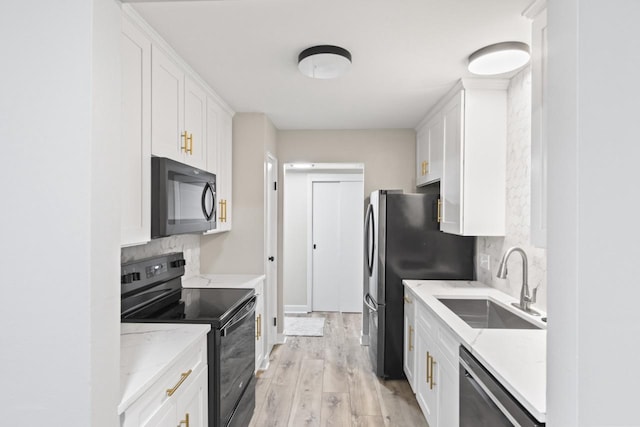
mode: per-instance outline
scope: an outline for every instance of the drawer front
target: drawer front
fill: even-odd
[[[434,315],[421,303],[417,303],[416,306],[417,319],[417,323],[421,325],[423,329],[433,337],[437,337],[436,331],[439,324]]]
[[[206,336],[202,339],[192,346],[168,368],[168,370],[156,381],[127,409],[123,415],[122,422],[123,427],[131,427],[143,425],[149,421],[157,412],[159,408],[170,400],[175,399],[175,394],[169,396],[168,390],[174,390],[176,394],[189,386],[203,369],[207,366],[206,357]]]

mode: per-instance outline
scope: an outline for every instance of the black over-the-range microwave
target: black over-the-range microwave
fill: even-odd
[[[211,173],[186,165],[167,158],[152,157],[151,228],[151,237],[156,238],[179,234],[204,232],[216,228],[216,175]]]

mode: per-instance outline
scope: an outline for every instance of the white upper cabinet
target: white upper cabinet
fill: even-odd
[[[502,236],[505,232],[507,92],[508,80],[484,79],[462,79],[432,110],[418,130],[419,140],[425,141],[428,135],[429,146],[428,167],[425,176],[418,183],[426,184],[440,180],[441,198],[438,214],[441,232],[470,236]]]
[[[150,173],[151,143],[151,40],[124,16],[123,21],[121,41],[122,91],[122,128],[121,151],[121,246],[128,246],[147,243],[150,239],[150,207],[151,177]]]
[[[218,202],[217,209],[217,222],[216,229],[210,231],[204,234],[212,234],[231,230],[231,225],[232,177],[231,173],[232,169],[232,116],[226,111],[213,98],[207,98],[207,169],[216,174],[216,189]]]
[[[416,145],[417,173],[416,185],[420,186],[432,183],[442,179],[443,163],[443,155],[444,133],[442,117],[439,113],[430,118],[429,121],[422,125],[418,128]]]
[[[188,132],[187,140],[189,144],[188,153],[185,160],[186,163],[201,169],[207,169],[207,148],[208,150],[206,135],[207,121],[207,96],[205,90],[198,84],[188,77],[185,77],[185,91],[184,100],[185,104],[184,115],[184,120],[185,132]]]
[[[180,162],[184,162],[185,153],[188,153],[189,147],[186,133],[184,129],[184,71],[164,52],[159,48],[153,45],[152,57],[152,155],[162,157],[167,157]]]
[[[532,98],[531,149],[531,245],[538,247],[546,247],[547,229],[547,107],[547,24],[546,1],[541,0],[534,2],[523,14],[533,20],[532,25],[531,67],[532,77]]]

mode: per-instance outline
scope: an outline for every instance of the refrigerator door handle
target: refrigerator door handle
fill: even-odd
[[[365,223],[365,231],[366,235],[365,242],[366,246],[367,264],[370,277],[373,271],[373,266],[375,250],[375,227],[373,211],[373,206],[369,203],[367,210],[366,218]]]
[[[364,304],[368,307],[371,312],[377,312],[377,308],[373,305],[376,303],[372,300],[371,296],[367,293],[368,294],[365,294],[363,298]]]

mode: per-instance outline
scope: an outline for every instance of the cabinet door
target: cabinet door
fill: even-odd
[[[443,111],[444,121],[443,175],[441,189],[442,204],[441,209],[441,222],[440,229],[445,232],[457,234],[462,234],[462,190],[463,145],[462,118],[464,103],[464,91],[462,90],[446,105]]]
[[[416,178],[416,185],[418,186],[426,184],[430,158],[429,145],[429,131],[428,126],[425,126],[418,131],[416,137],[416,169],[417,173]]]
[[[187,147],[183,132],[184,128],[184,73],[181,68],[170,59],[162,50],[153,45],[152,52],[152,135],[152,154],[156,156],[167,157],[180,162],[184,162],[184,151]]]
[[[184,130],[188,135],[188,151],[185,155],[185,163],[201,169],[206,169],[207,165],[207,147],[206,130],[207,108],[207,97],[204,89],[188,77],[185,77],[184,112]]]
[[[222,218],[217,227],[223,231],[231,230],[232,225],[232,211],[233,207],[232,200],[232,117],[223,111],[220,116],[219,163],[219,172],[217,176],[219,199],[219,204],[218,209],[222,208]]]
[[[206,167],[207,171],[216,174],[216,179],[218,198],[220,197],[220,133],[220,123],[222,112],[220,106],[212,98],[208,97],[207,102],[206,128],[207,150],[207,160]]]
[[[151,174],[150,170],[151,144],[151,41],[126,18],[123,21],[121,40],[122,89],[122,124],[120,185],[121,191],[121,245],[126,246],[147,243],[150,239],[150,209]]]
[[[182,390],[178,396],[176,410],[177,418],[174,418],[174,426],[204,427],[208,426],[208,372],[208,367],[205,366],[196,377],[187,387]]]
[[[437,381],[435,387],[437,387],[438,405],[438,421],[440,426],[459,426],[459,374],[458,367],[450,364],[450,362],[443,357],[438,357],[435,367]]]
[[[175,427],[177,423],[176,420],[176,404],[175,399],[168,399],[145,421],[139,424],[140,427]]]
[[[423,325],[418,321],[416,326],[416,374],[415,378],[416,390],[416,398],[429,425],[429,426],[438,427],[437,394],[436,396],[437,377],[433,379],[435,386],[431,385],[431,378],[432,372],[431,359],[434,355],[435,345],[433,338],[427,332]]]
[[[427,125],[429,132],[429,160],[425,173],[426,183],[436,182],[442,179],[443,167],[444,132],[444,121],[441,115],[437,114]]]
[[[404,352],[403,359],[404,371],[408,381],[413,391],[415,392],[415,380],[416,348],[415,325],[415,306],[414,301],[410,294],[405,290],[404,309]]]
[[[256,341],[255,346],[255,357],[256,361],[255,368],[256,373],[260,369],[265,355],[264,322],[264,297],[262,288],[256,288],[256,308],[255,317],[256,315],[255,324],[255,337]]]

